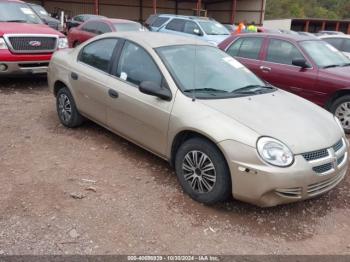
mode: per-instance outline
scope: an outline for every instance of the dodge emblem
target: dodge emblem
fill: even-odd
[[[29,44],[30,46],[35,47],[40,47],[41,46],[41,42],[39,41],[30,41]]]

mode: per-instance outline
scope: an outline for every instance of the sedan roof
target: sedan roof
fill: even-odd
[[[135,32],[129,31],[131,32],[116,32],[104,34],[101,38],[108,37],[120,37],[134,42],[142,46],[146,45],[151,48],[155,48],[164,46],[183,45],[203,45],[212,46],[212,45],[204,41],[194,39],[194,38],[175,35],[157,32]]]
[[[282,34],[268,33],[247,33],[249,34],[244,34],[244,36],[254,36],[267,37],[271,37],[288,40],[295,41],[295,42],[313,40],[318,40],[316,37],[312,36],[303,35],[295,34],[286,34],[280,33]]]

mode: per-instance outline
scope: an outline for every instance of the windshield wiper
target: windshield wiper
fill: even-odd
[[[227,93],[227,91],[218,89],[210,88],[199,88],[195,89],[187,89],[182,92],[214,92]]]
[[[332,68],[339,67],[343,65],[336,64],[332,64],[334,65],[329,65],[322,67],[323,69]]]
[[[253,85],[248,85],[243,87],[232,91],[231,93],[238,94],[255,94],[260,93],[264,90],[275,90],[275,88],[271,86]]]
[[[344,64],[340,65],[343,67],[345,67],[350,66],[350,63],[346,63]]]
[[[21,23],[27,23],[27,21],[25,20],[6,20],[1,22],[8,22]]]

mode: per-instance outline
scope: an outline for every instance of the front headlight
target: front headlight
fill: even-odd
[[[68,48],[68,42],[67,38],[59,38],[58,45],[58,49],[61,49]]]
[[[258,140],[257,145],[257,149],[260,156],[264,161],[272,165],[280,167],[287,167],[291,165],[294,161],[294,157],[291,151],[286,145],[279,141],[275,139],[268,137],[262,137]]]
[[[209,40],[208,42],[207,40],[208,43],[216,47],[218,46],[218,43],[214,41]]]
[[[334,116],[335,120],[339,127],[341,129],[343,133],[345,133],[344,130],[343,126],[342,125],[342,124],[338,118],[339,117]]]
[[[0,38],[0,49],[8,49],[8,48],[4,39],[2,38]]]

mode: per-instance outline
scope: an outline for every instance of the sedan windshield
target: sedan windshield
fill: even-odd
[[[0,22],[11,22],[24,23],[41,24],[42,22],[41,20],[27,4],[14,2],[0,2]]]
[[[217,22],[213,21],[200,21],[199,23],[200,25],[207,35],[229,35],[230,33],[227,28],[226,28],[221,24]]]
[[[305,42],[301,42],[301,46],[303,47],[306,52],[320,68],[328,68],[335,67],[348,66],[350,62],[350,60],[338,50],[336,48],[329,44],[325,42],[321,41],[303,41]]]
[[[208,46],[180,45],[182,46],[170,46],[157,48],[157,52],[164,62],[179,87],[186,95],[204,99],[213,98],[224,98],[251,95],[255,95],[275,91],[274,87],[266,86],[266,84],[240,63],[233,58],[217,48]]]
[[[132,31],[144,31],[141,24],[137,23],[115,23],[113,25],[117,32]]]

